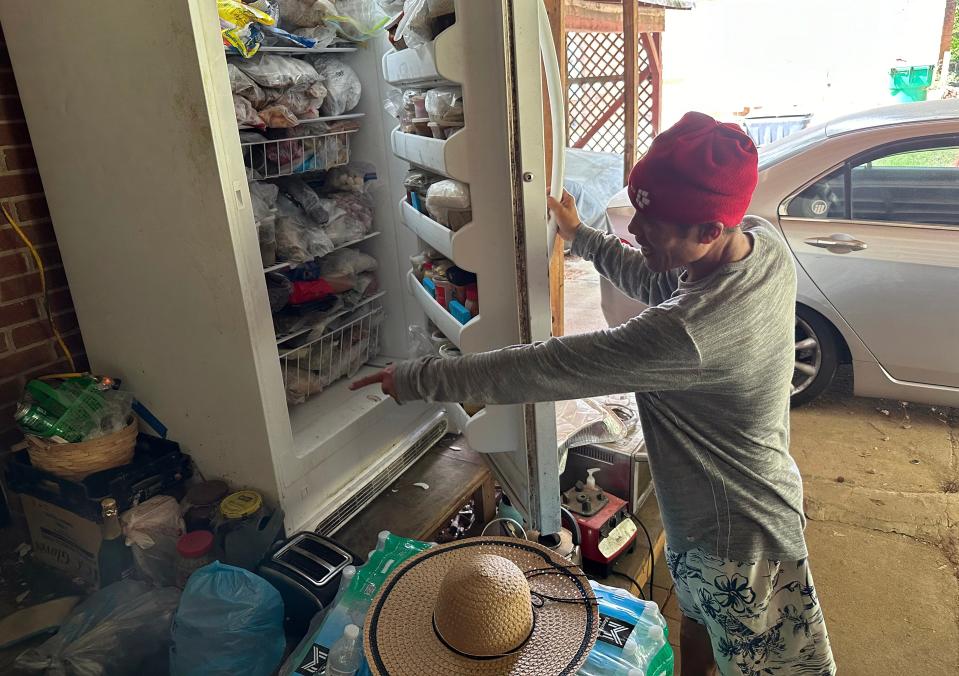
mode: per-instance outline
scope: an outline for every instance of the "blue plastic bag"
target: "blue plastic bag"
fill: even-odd
[[[231,676],[238,674],[253,676],[270,676],[283,658],[285,639],[283,627],[284,607],[280,593],[264,579],[243,569],[215,562],[194,572],[186,585],[173,624],[173,644],[170,651],[170,672],[172,676]]]

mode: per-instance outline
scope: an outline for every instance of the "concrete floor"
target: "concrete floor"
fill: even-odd
[[[959,672],[959,411],[851,397],[851,372],[843,369],[832,389],[817,401],[793,412],[791,450],[803,474],[810,560],[840,673],[854,676],[879,676],[898,674],[947,675]],[[605,328],[599,309],[598,279],[590,264],[575,259],[567,260],[566,289],[567,333]],[[656,568],[654,597],[660,602],[666,599],[670,582],[663,565]],[[669,621],[671,643],[678,641],[678,610],[673,596],[663,611]]]

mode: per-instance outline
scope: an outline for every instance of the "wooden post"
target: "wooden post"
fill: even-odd
[[[660,132],[661,118],[662,84],[661,33],[642,33],[641,38],[643,46],[649,58],[649,69],[648,74],[652,84],[652,128],[654,136]]]
[[[949,78],[949,68],[950,62],[959,58],[958,54],[951,54],[951,42],[957,6],[957,0],[946,0],[942,32],[941,35],[937,73],[938,77],[934,83],[933,87],[944,87],[948,84]]]
[[[623,0],[623,59],[625,80],[624,87],[625,100],[624,113],[625,140],[624,161],[624,185],[628,180],[629,173],[636,160],[636,145],[638,128],[637,107],[638,83],[637,79],[638,61],[638,16],[639,10],[637,0]]]
[[[564,335],[564,274],[565,270],[564,243],[561,238],[557,237],[549,268],[550,298],[552,321],[552,335],[559,336]],[[567,71],[566,60],[565,0],[545,0],[545,4],[550,21],[554,42],[556,46],[564,92],[566,88]],[[552,161],[552,124],[567,124],[565,111],[561,120],[552,120],[549,111],[549,103],[546,97],[546,87],[544,78],[544,121],[546,160],[546,169],[549,173]]]

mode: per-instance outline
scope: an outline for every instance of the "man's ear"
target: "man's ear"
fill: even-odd
[[[704,244],[710,244],[717,240],[724,233],[724,225],[720,222],[713,222],[700,225],[699,228],[699,243]]]

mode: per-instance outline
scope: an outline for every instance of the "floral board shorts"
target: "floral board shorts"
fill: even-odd
[[[723,676],[795,675],[832,676],[836,670],[821,608],[819,604],[807,560],[742,562],[719,558],[699,549],[678,553],[666,548],[666,561],[675,584],[675,591],[682,614],[707,628],[718,668]]]

